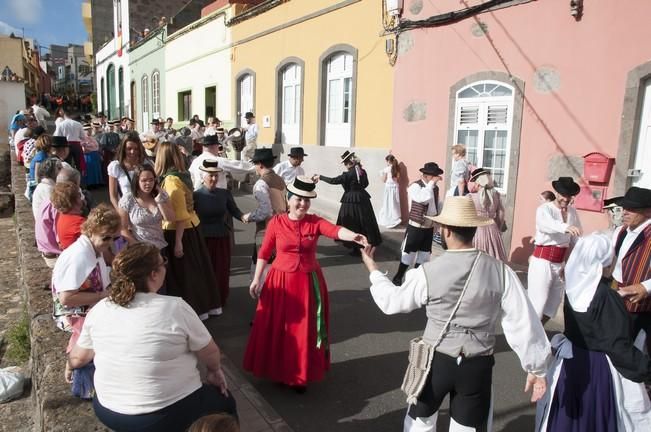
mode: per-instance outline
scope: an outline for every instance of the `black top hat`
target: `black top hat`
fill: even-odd
[[[247,119],[251,118],[255,118],[255,115],[251,112],[246,112],[244,117]]]
[[[477,168],[471,172],[471,175],[469,180],[470,182],[474,182],[482,175],[490,175],[491,173],[490,171],[484,168]]]
[[[634,186],[628,189],[623,197],[612,198],[604,201],[604,205],[607,201],[612,201],[618,205],[626,209],[638,209],[651,208],[651,190]]]
[[[552,181],[552,186],[560,195],[567,196],[573,196],[577,195],[580,191],[580,186],[574,181],[572,177],[559,177],[558,180]]]
[[[255,163],[263,161],[266,161],[273,160],[274,156],[271,148],[256,148],[253,156],[251,160],[251,162]]]
[[[305,198],[315,198],[317,195],[315,191],[316,184],[307,176],[297,176],[291,184],[287,185],[287,190],[293,194]]]
[[[419,170],[423,174],[435,176],[439,176],[445,172],[434,162],[428,162],[424,164],[424,167]]]
[[[216,173],[221,172],[224,170],[218,167],[218,161],[213,159],[206,159],[206,161],[205,159],[200,167],[199,165],[199,170],[210,173]]]
[[[290,151],[288,154],[289,157],[300,158],[304,157],[309,155],[304,153],[304,149],[301,147],[292,147],[291,149],[290,147]]]
[[[354,152],[346,151],[341,155],[341,163],[344,163],[349,159],[355,156],[355,154]]]
[[[204,136],[202,142],[203,146],[217,145],[219,144],[219,140],[217,136],[215,135],[207,135],[209,136]]]
[[[70,147],[69,146],[66,136],[53,136],[52,139],[52,143],[51,147],[56,148]]]

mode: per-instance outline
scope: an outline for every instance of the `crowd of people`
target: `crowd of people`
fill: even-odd
[[[380,176],[385,185],[384,201],[377,221],[368,191],[369,176],[353,151],[341,154],[341,175],[306,174],[302,164],[307,155],[302,147],[291,147],[284,162],[278,164],[270,148],[258,148],[254,114],[246,113],[247,128],[225,131],[217,118],[190,120],[190,127],[175,130],[172,118],[152,120],[150,130],[139,135],[131,118],[109,121],[100,113],[85,124],[61,109],[52,137],[32,113],[17,114],[11,123],[16,159],[26,167],[38,249],[52,272],[52,299],[56,326],[70,334],[64,375],[78,397],[92,399],[96,416],[112,430],[205,430],[211,422],[237,425],[237,410],[221,367],[219,348],[202,322],[224,313],[229,295],[234,223],[255,223],[249,292],[257,305],[243,361],[244,369],[304,393],[310,383],[323,379],[330,366],[329,304],[327,283],[315,254],[321,235],[343,243],[368,268],[373,300],[386,315],[426,308],[427,323],[422,337],[411,340],[409,365],[403,386],[409,406],[404,422],[404,431],[435,431],[441,401],[450,396],[450,431],[489,431],[492,420],[492,373],[498,325],[520,360],[532,402],[537,402],[536,431],[651,431],[651,405],[645,384],[651,383],[650,339],[651,319],[651,190],[632,186],[625,195],[606,200],[611,230],[584,235],[573,201],[581,187],[569,176],[552,181],[553,191],[544,191],[536,215],[533,255],[530,259],[526,290],[508,263],[501,235],[508,230],[502,199],[489,169],[471,166],[462,145],[452,147],[451,182],[443,195],[438,189],[444,173],[436,162],[424,162],[419,178],[407,187],[409,210],[398,270],[391,278],[380,271],[373,254],[382,241],[379,226],[394,227],[402,223],[399,188],[401,171],[397,158],[389,154]],[[309,212],[318,182],[344,187],[336,225]],[[256,208],[246,213],[239,209],[228,186],[250,180]],[[555,316],[564,296],[564,332],[548,340],[543,325]],[[96,205],[87,189],[108,184],[109,202]],[[432,259],[432,245],[439,241],[445,252]],[[207,372],[201,377],[196,364],[202,364]]]

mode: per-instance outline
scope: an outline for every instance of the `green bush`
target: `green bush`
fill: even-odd
[[[9,329],[5,335],[5,340],[7,344],[6,358],[13,363],[20,364],[27,362],[29,360],[31,347],[29,328],[29,320],[26,313],[23,313],[22,317]]]

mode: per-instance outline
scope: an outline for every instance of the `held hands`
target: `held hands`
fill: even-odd
[[[362,249],[361,252],[362,260],[369,272],[373,271],[378,270],[377,265],[374,260],[375,247],[369,245]]]
[[[533,403],[537,402],[543,397],[545,393],[547,388],[546,379],[543,377],[538,377],[530,373],[527,376],[524,392],[526,393],[532,390],[531,401]]]
[[[628,297],[632,303],[637,303],[645,299],[649,294],[646,289],[644,285],[640,284],[631,285],[619,288],[618,292],[621,297]]]
[[[581,235],[581,231],[578,227],[574,226],[568,226],[568,227],[565,232],[568,234],[569,234],[574,237],[577,237]]]
[[[251,282],[250,286],[249,291],[252,298],[257,300],[259,298],[262,288],[262,287],[257,279],[255,279]]]
[[[242,222],[246,224],[249,224],[247,223],[251,222],[250,217],[250,212],[245,214],[242,217]]]
[[[356,233],[355,233],[353,238],[352,241],[364,247],[365,248],[369,246],[368,240],[367,239],[364,235]]]
[[[209,370],[206,375],[206,381],[210,384],[215,386],[219,388],[221,392],[224,396],[228,396],[228,386],[222,369],[220,367],[217,371],[213,371]]]
[[[311,178],[312,181],[316,184],[320,180],[320,176],[318,174],[314,174]]]

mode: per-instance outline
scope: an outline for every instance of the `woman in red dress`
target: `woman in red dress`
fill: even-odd
[[[244,368],[257,376],[266,378],[292,386],[299,392],[304,392],[308,383],[321,380],[330,366],[328,319],[329,306],[327,288],[321,269],[316,259],[316,249],[319,236],[323,235],[333,239],[355,242],[363,246],[368,244],[366,237],[339,226],[334,225],[320,217],[307,213],[310,207],[310,200],[316,197],[315,184],[308,177],[300,176],[287,186],[289,213],[276,215],[269,221],[263,242],[259,251],[255,273],[250,289],[251,297],[259,299],[255,317],[244,357]],[[263,272],[274,251],[276,256],[263,283]]]

